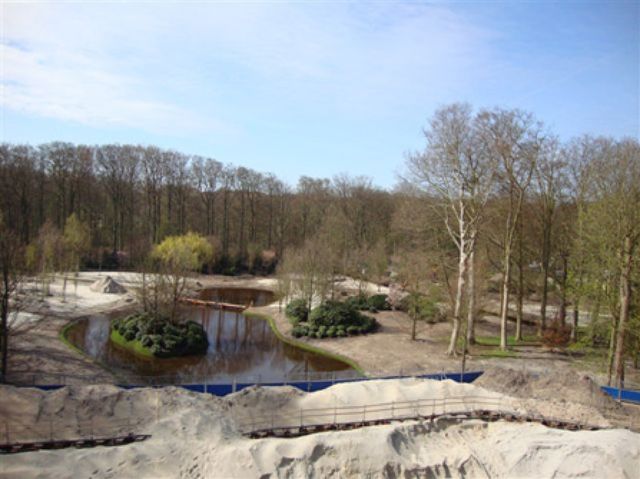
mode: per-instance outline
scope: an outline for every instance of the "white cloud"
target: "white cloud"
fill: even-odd
[[[221,116],[226,107],[225,96],[241,82],[248,88],[263,88],[308,103],[326,100],[344,108],[386,108],[427,99],[433,102],[456,89],[464,88],[483,73],[490,56],[492,34],[474,26],[444,7],[394,4],[368,4],[365,9],[354,4],[207,3],[165,4],[37,4],[4,4],[4,39],[2,47],[4,97],[3,107],[22,112],[98,126],[128,126],[162,133],[179,129],[186,132],[234,130]]]

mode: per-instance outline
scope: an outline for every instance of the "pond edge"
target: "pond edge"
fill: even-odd
[[[309,344],[305,342],[294,340],[284,335],[278,328],[274,319],[271,315],[261,312],[255,312],[246,310],[243,314],[248,317],[253,317],[257,319],[266,320],[274,333],[281,341],[294,347],[313,353],[346,363],[359,374],[366,376],[364,369],[353,359]]]

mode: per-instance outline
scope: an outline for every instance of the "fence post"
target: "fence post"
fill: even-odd
[[[53,420],[51,417],[49,420],[49,429],[50,441],[53,441]]]
[[[302,428],[303,424],[303,410],[304,409],[300,408],[300,428]]]
[[[233,377],[232,386],[232,392],[235,393],[236,391],[236,376]]]
[[[395,402],[392,402],[391,407],[391,418],[394,419],[395,417],[395,412],[394,410]]]
[[[5,429],[6,443],[8,444],[10,443],[10,439],[9,428],[8,421],[5,421]]]
[[[362,418],[363,425],[366,420],[366,411],[367,407],[366,404],[363,408],[363,420]]]

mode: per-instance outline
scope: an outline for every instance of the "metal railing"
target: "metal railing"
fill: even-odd
[[[128,417],[121,419],[113,419],[92,417],[79,421],[75,419],[49,417],[40,419],[30,424],[26,424],[14,418],[7,418],[0,422],[0,443],[7,444],[63,441],[76,440],[80,438],[87,440],[105,439],[121,436],[132,435],[139,432],[141,423],[140,418]]]
[[[565,419],[543,415],[536,411],[532,411],[505,401],[501,398],[489,398],[481,396],[454,396],[452,397],[437,397],[408,401],[400,401],[352,406],[337,406],[325,408],[311,408],[283,411],[275,411],[270,415],[255,416],[249,415],[239,418],[239,429],[243,434],[255,437],[274,435],[291,435],[320,430],[338,429],[388,423],[393,421],[431,419],[442,416],[457,416],[514,420],[518,421],[537,422],[550,426],[575,430],[580,429],[599,430],[599,425],[569,421]]]

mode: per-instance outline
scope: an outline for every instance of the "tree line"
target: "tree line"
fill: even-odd
[[[85,260],[85,267],[135,267],[155,244],[168,236],[195,232],[209,238],[215,246],[216,257],[209,270],[226,273],[255,272],[271,272],[286,249],[300,245],[313,236],[328,220],[345,229],[345,243],[358,248],[374,244],[386,235],[392,206],[390,194],[373,186],[369,179],[338,176],[332,180],[302,177],[294,189],[271,174],[223,164],[213,159],[187,155],[157,148],[126,145],[87,146],[56,142],[36,147],[4,144],[0,146],[0,208],[6,224],[26,245],[36,241],[43,228],[54,228],[63,233],[68,218],[73,214],[91,229],[91,249]]]

